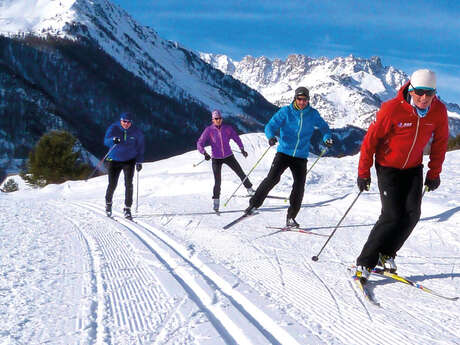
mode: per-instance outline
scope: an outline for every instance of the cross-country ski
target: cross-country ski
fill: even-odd
[[[383,277],[390,278],[396,282],[399,282],[413,287],[430,294],[452,301],[456,301],[460,298],[457,296],[453,297],[449,297],[439,292],[433,290],[429,288],[406,277],[400,275],[396,273],[392,273],[380,268],[375,267],[372,271],[372,275],[373,274]]]
[[[318,236],[327,237],[328,235],[315,232],[310,229],[306,228],[288,227],[282,227],[266,226],[267,229],[273,229],[278,230],[282,232],[284,231],[289,232],[296,232],[306,234],[314,235]]]
[[[258,214],[258,213],[259,212],[255,211],[251,213],[244,213],[240,216],[235,219],[229,223],[223,226],[223,229],[227,230],[228,229],[240,222],[254,216]]]

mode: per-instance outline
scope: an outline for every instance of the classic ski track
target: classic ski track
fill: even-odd
[[[82,318],[76,323],[80,325],[80,330],[84,330],[86,328],[92,329],[96,335],[95,337],[89,335],[93,332],[89,331],[88,340],[91,344],[93,337],[95,344],[99,345],[101,344],[110,343],[107,330],[104,323],[105,307],[106,302],[104,294],[103,280],[101,274],[101,260],[97,253],[97,246],[91,237],[86,235],[75,220],[70,217],[63,214],[64,218],[73,225],[85,247],[89,266],[88,272],[90,275],[90,292],[98,297],[91,302],[90,314],[86,319]],[[95,319],[95,322],[90,322],[89,319]]]
[[[138,256],[132,254],[133,251],[129,244],[124,244],[126,240],[119,230],[109,229],[91,223],[95,219],[88,219],[88,227],[82,226],[80,220],[80,228],[85,228],[86,238],[95,245],[90,250],[100,258],[97,298],[100,309],[104,305],[104,310],[99,311],[97,317],[105,315],[107,324],[114,323],[110,333],[113,339],[131,344],[149,343],[162,326],[161,322],[162,316],[175,307],[169,301],[170,299],[163,290],[162,286],[148,265],[141,263]],[[105,214],[103,220],[109,224],[113,221],[106,218]],[[85,211],[89,211],[85,206],[75,204]],[[109,340],[99,344],[112,344]],[[176,324],[178,316],[174,315]]]
[[[210,320],[217,331],[230,344],[260,344],[263,338],[264,343],[275,344],[289,343],[294,345],[300,343],[266,314],[244,296],[233,288],[232,283],[225,281],[209,267],[198,258],[194,256],[190,257],[190,253],[181,245],[177,243],[164,233],[149,225],[138,220],[131,222],[117,216],[116,221],[137,236],[165,265],[169,266],[171,272],[202,310],[207,312]],[[218,290],[234,308],[240,314],[236,316],[216,306],[213,295],[210,301],[207,293],[198,285],[205,284],[212,290]],[[102,209],[88,203],[76,203],[76,205],[106,217]],[[249,325],[258,331],[256,338],[251,334],[247,335],[239,328],[240,323]],[[177,258],[181,260],[182,264],[175,263],[170,253],[168,253],[159,246],[158,241],[162,245],[166,245],[168,249]],[[200,277],[200,284],[197,282],[197,278],[192,276],[181,265],[193,271],[195,275]],[[236,323],[232,320],[236,317],[244,320]]]

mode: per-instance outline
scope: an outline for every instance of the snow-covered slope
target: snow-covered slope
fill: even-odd
[[[93,41],[129,71],[141,78],[157,93],[181,100],[191,98],[210,109],[220,108],[225,115],[241,116],[247,112],[243,109],[252,103],[251,91],[248,87],[246,95],[239,90],[228,89],[232,83],[229,79],[227,86],[209,70],[209,65],[205,64],[196,54],[177,43],[164,40],[151,28],[139,25],[129,14],[118,6],[107,0],[5,0],[1,5],[0,34],[11,36],[30,34],[45,36],[49,35],[74,39],[88,38]]]
[[[146,160],[153,161],[193,149],[203,128],[209,124],[211,109],[218,108],[241,133],[260,131],[277,108],[253,89],[207,64],[194,53],[176,43],[164,40],[152,29],[140,25],[122,9],[107,0],[9,0],[0,2],[0,129],[0,178],[9,173],[16,173],[28,157],[28,153],[43,134],[51,130],[65,130],[74,134],[85,150],[100,158],[106,153],[100,141],[108,125],[119,118],[120,112],[132,112],[137,124],[146,132]]]
[[[55,1],[31,0],[27,1],[9,0],[3,0],[0,4],[0,13],[2,14],[0,20],[0,33],[5,34],[16,34],[20,32],[35,33],[47,33],[55,35],[66,35],[63,31],[64,26],[75,18],[76,14],[72,7],[74,4],[75,0],[63,0]]]
[[[0,344],[207,344],[264,344],[315,345],[322,344],[439,345],[456,344],[460,338],[460,316],[458,302],[449,301],[385,278],[371,277],[370,288],[381,307],[365,303],[347,275],[346,267],[354,262],[380,212],[380,203],[373,169],[371,190],[361,195],[316,262],[311,261],[358,193],[355,183],[358,156],[340,158],[321,158],[309,174],[303,204],[297,219],[310,233],[280,232],[266,227],[283,225],[288,205],[283,200],[267,199],[257,215],[225,231],[222,226],[237,217],[248,204],[248,198],[240,197],[233,198],[219,216],[211,211],[213,178],[209,161],[193,167],[202,157],[194,151],[154,163],[146,163],[139,175],[139,201],[134,224],[118,218],[123,206],[124,185],[119,185],[114,198],[114,209],[118,222],[107,218],[103,211],[107,177],[48,186],[42,190],[24,190],[9,194],[0,193],[0,271]],[[459,249],[460,202],[458,190],[458,172],[460,168],[460,151],[447,153],[439,189],[424,195],[421,220],[397,257],[398,271],[420,284],[450,296],[460,296]],[[249,157],[236,156],[247,173],[267,148],[262,133],[242,136]],[[241,181],[228,169],[223,168],[222,202],[228,198]],[[272,148],[249,177],[256,187],[266,175],[274,154]],[[289,195],[292,179],[287,172],[270,194],[284,196]]]
[[[290,55],[286,60],[247,56],[240,61],[235,61],[224,55],[201,53],[201,58],[215,67],[248,85],[259,92],[271,102],[279,106],[289,104],[292,100],[294,89],[301,85],[305,86],[310,90],[311,102],[333,127],[343,127],[347,125],[353,125],[364,129],[368,127],[381,103],[395,96],[397,91],[408,79],[406,73],[391,66],[384,66],[378,56],[367,59],[353,56],[330,58],[313,58],[302,55]],[[460,134],[460,111],[452,104],[448,105],[452,135]]]

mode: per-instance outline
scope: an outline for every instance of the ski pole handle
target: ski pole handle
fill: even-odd
[[[94,169],[91,173],[85,180],[85,182],[95,174],[95,173],[107,157],[110,153],[116,146],[118,144],[114,144],[109,150],[105,156],[100,160]]]
[[[205,161],[207,159],[204,159],[200,161],[201,162],[195,163],[193,165],[193,167],[195,167],[199,165]]]
[[[319,257],[321,253],[328,243],[332,237],[335,233],[341,223],[346,216],[357,200],[362,193],[362,191],[360,191],[347,210],[336,226],[333,231],[329,236],[325,243],[320,250],[318,254],[312,257],[313,262],[314,261],[318,261]]]

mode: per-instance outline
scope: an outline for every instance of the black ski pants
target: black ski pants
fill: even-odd
[[[376,169],[382,207],[380,216],[370,233],[361,253],[357,259],[357,265],[361,265],[372,268],[376,266],[378,262],[379,254],[395,257],[396,254],[403,245],[420,219],[423,182],[423,166],[421,165],[413,168],[402,170],[394,168],[381,166],[376,163]]]
[[[220,197],[221,185],[221,175],[222,165],[225,164],[231,168],[243,182],[243,185],[247,188],[252,188],[252,183],[247,179],[245,180],[246,176],[241,167],[234,156],[234,155],[221,159],[212,158],[212,166],[214,177],[215,184],[213,190],[213,199],[217,199]]]
[[[110,161],[107,163],[108,167],[108,177],[109,183],[107,188],[105,197],[106,203],[112,203],[113,195],[118,183],[119,176],[122,170],[124,174],[125,192],[125,207],[131,207],[133,202],[133,181],[135,165],[135,159],[127,161],[122,162],[118,161]]]
[[[272,163],[270,170],[267,176],[258,187],[254,196],[250,200],[250,206],[253,206],[257,208],[261,206],[269,193],[275,185],[279,183],[281,176],[288,167],[290,169],[293,177],[293,182],[292,189],[289,200],[290,200],[290,205],[288,209],[287,216],[289,218],[295,218],[299,212],[303,198],[305,188],[307,165],[307,159],[294,157],[278,152],[277,152]]]

